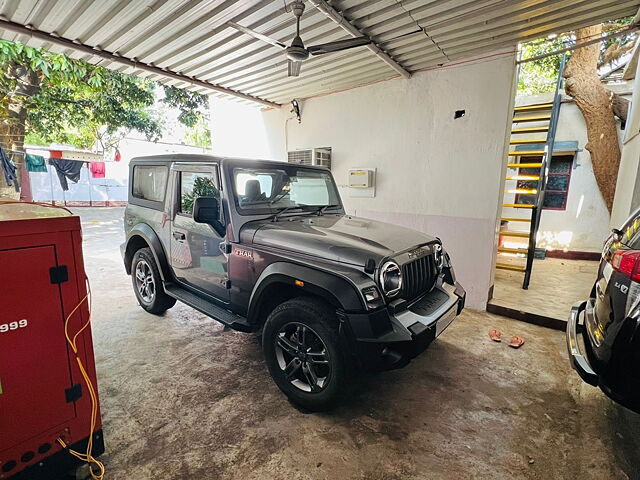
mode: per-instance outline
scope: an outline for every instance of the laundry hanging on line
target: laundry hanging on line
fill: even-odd
[[[0,162],[7,186],[14,186],[16,192],[20,192],[20,187],[17,176],[16,167],[14,163],[7,155],[3,148],[0,145]]]
[[[67,179],[71,180],[74,183],[78,183],[82,166],[85,162],[81,161],[69,160],[61,158],[49,158],[49,164],[53,166],[56,170],[59,180],[61,186],[64,191],[68,191],[69,189]]]
[[[92,178],[105,178],[105,162],[90,162],[89,166]]]
[[[44,156],[29,154],[27,153],[25,156],[26,169],[30,172],[47,172]]]

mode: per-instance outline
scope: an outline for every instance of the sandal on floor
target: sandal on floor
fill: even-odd
[[[499,330],[495,329],[492,329],[488,332],[490,339],[496,342],[501,342],[501,333]]]
[[[508,345],[511,347],[516,349],[521,347],[525,342],[524,338],[519,336],[513,336],[511,339],[510,343]]]

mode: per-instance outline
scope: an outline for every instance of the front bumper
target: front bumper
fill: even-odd
[[[589,362],[588,358],[581,352],[578,340],[578,329],[580,325],[580,317],[587,306],[587,301],[575,304],[572,308],[568,319],[566,337],[567,345],[570,361],[572,366],[578,373],[583,380],[593,386],[598,386],[599,382],[599,376],[594,370]]]
[[[365,370],[376,371],[394,369],[403,367],[412,359],[424,351],[451,323],[461,312],[464,307],[466,292],[457,281],[454,286],[442,282],[431,292],[405,309],[398,312],[389,307],[372,312],[351,314],[343,313],[341,317],[341,335],[346,347],[352,354],[358,366]]]

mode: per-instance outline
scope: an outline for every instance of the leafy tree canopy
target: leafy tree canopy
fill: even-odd
[[[134,129],[155,142],[162,136],[163,121],[151,108],[155,100],[155,91],[159,85],[135,76],[125,74],[41,49],[29,47],[17,42],[0,41],[0,115],[4,116],[3,121],[11,117],[11,112],[17,106],[27,110],[24,129],[29,138],[43,142],[69,143],[84,148],[90,148],[98,139],[106,149],[115,144],[124,133]],[[207,96],[163,84],[164,97],[161,101],[179,110],[179,121],[190,128],[202,121],[208,108]]]
[[[537,60],[521,64],[518,80],[518,95],[532,95],[551,92],[555,89],[555,84],[558,74],[559,62],[561,55],[554,55]],[[549,53],[571,45],[574,41],[572,32],[565,32],[552,39],[538,39],[521,45],[521,58],[525,59]],[[612,64],[633,47],[637,34],[633,32],[614,38],[609,38],[601,43],[600,67]],[[613,33],[628,27],[634,18],[631,16],[603,23],[603,34]]]

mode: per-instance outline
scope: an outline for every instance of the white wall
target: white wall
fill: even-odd
[[[604,241],[609,233],[610,216],[594,176],[590,155],[585,146],[588,140],[584,119],[578,108],[570,97],[564,97],[556,134],[556,142],[567,141],[577,141],[579,150],[575,156],[570,180],[566,210],[543,210],[538,237],[538,247],[551,250],[600,252]],[[551,102],[553,98],[552,94],[546,95],[516,97],[516,104],[520,106]],[[508,215],[519,218],[530,216],[528,212],[518,210]],[[544,137],[545,133],[527,135],[517,135],[519,139]],[[609,87],[621,94],[629,90],[629,86]],[[506,195],[504,200],[508,203],[514,201],[515,195]],[[522,229],[522,224],[509,225],[509,229],[518,230]],[[509,246],[519,243],[517,239],[509,239]],[[515,181],[508,185],[511,189],[516,187]]]
[[[286,160],[284,123],[286,111],[280,109],[262,110],[256,106],[240,103],[237,99],[222,97],[210,97],[212,142],[212,150],[215,155],[242,158],[257,158],[269,160]]]
[[[439,236],[453,258],[458,278],[468,291],[468,306],[483,310],[492,281],[498,197],[501,189],[500,180],[505,160],[505,137],[511,113],[515,60],[512,53],[491,58],[415,74],[409,80],[395,79],[301,102],[302,123],[290,119],[289,107],[261,112],[262,121],[256,121],[255,114],[250,114],[247,121],[228,121],[213,107],[213,133],[214,149],[233,156],[243,156],[250,150],[257,157],[285,159],[285,150],[327,146],[332,148],[332,170],[339,185],[347,211],[353,214],[409,227]],[[377,167],[377,192],[375,198],[354,198],[346,188],[348,168]],[[454,110],[467,110],[464,117],[454,121]],[[247,138],[258,139],[250,149],[243,143]],[[228,128],[239,128],[243,134],[240,138]],[[246,131],[251,124],[256,132]]]
[[[633,93],[627,126],[623,140],[620,166],[610,224],[611,228],[619,228],[623,225],[627,218],[636,208],[640,207],[640,61],[636,67]],[[637,47],[633,55],[639,55]]]

